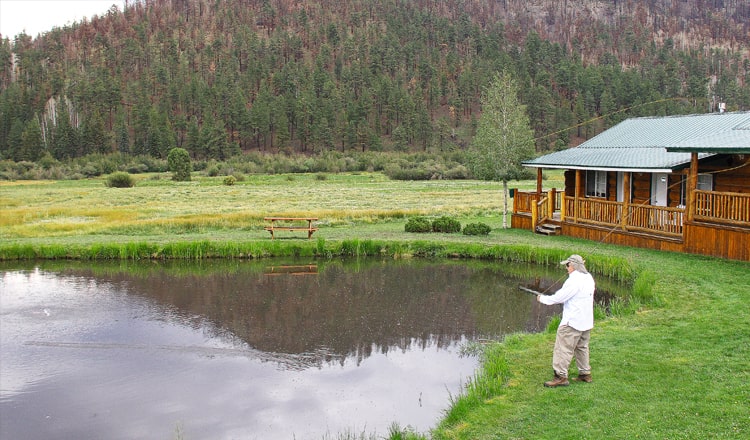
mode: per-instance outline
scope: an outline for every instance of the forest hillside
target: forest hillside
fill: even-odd
[[[741,0],[131,0],[91,19],[36,35],[1,36],[0,45],[0,159],[35,161],[48,156],[61,160],[96,153],[119,152],[165,158],[171,147],[183,147],[195,158],[222,160],[246,151],[315,154],[324,151],[372,151],[439,152],[465,150],[476,129],[483,90],[497,72],[507,71],[516,79],[535,134],[538,153],[573,146],[630,116],[716,112],[718,102],[725,102],[729,111],[750,109],[750,4]]]

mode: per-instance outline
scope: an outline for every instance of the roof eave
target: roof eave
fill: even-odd
[[[742,147],[720,148],[713,148],[709,149],[697,147],[666,147],[667,152],[697,153],[720,154],[750,154],[750,147]]]
[[[531,168],[554,169],[561,169],[565,170],[569,169],[574,170],[608,171],[619,172],[635,172],[658,173],[671,173],[678,169],[684,168],[683,164],[679,165],[674,168],[641,168],[635,167],[631,168],[587,166],[571,165],[559,165],[537,164],[522,164],[523,166]]]

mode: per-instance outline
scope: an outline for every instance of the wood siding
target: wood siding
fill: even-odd
[[[645,234],[634,233],[597,226],[590,226],[582,224],[574,224],[562,222],[562,235],[571,236],[599,242],[635,247],[655,249],[664,251],[683,252],[684,249],[682,240],[661,237]]]
[[[699,168],[699,173],[711,172],[714,176],[714,191],[723,192],[750,193],[750,155],[734,155],[730,156],[719,156],[713,160],[701,164]]]
[[[636,205],[641,204],[650,204],[651,194],[651,174],[638,172],[639,173],[632,173],[632,204]]]
[[[564,173],[564,183],[565,187],[564,191],[566,196],[571,197],[575,197],[575,170],[566,170]]]
[[[596,225],[566,222],[560,222],[563,235],[612,244],[665,251],[706,255],[735,260],[750,261],[750,231],[746,228],[737,228],[694,222],[684,224],[684,238],[660,236],[643,233],[635,233]],[[513,214],[511,220],[511,227],[529,230],[533,229],[531,216],[523,214]]]
[[[750,231],[745,228],[729,228],[725,226],[691,222],[685,225],[685,239],[684,252],[696,254],[710,255],[723,258],[750,261]]]

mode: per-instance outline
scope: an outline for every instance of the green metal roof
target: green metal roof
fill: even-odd
[[[739,154],[750,153],[750,112],[734,112],[681,116],[634,118],[626,120],[576,147],[546,155],[523,163],[524,166],[542,168],[585,169],[631,171],[668,172],[683,168],[689,164],[691,152],[697,152],[701,158],[720,153]]]

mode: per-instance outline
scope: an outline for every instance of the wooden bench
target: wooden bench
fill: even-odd
[[[306,217],[299,218],[297,217],[265,217],[264,220],[270,222],[270,225],[263,228],[271,233],[271,239],[275,239],[274,232],[279,230],[286,231],[307,231],[309,240],[314,232],[318,230],[318,227],[313,227],[312,222],[318,220],[318,218]],[[307,226],[289,224],[291,223],[302,222],[307,221]]]

